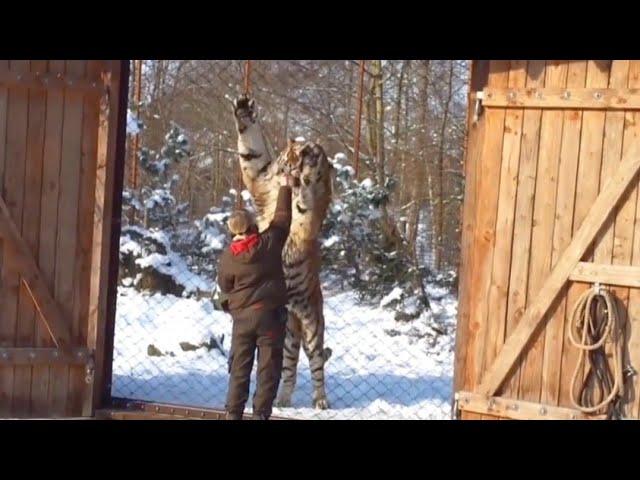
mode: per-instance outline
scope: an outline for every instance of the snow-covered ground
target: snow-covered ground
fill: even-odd
[[[327,293],[325,305],[326,329],[326,345],[334,351],[326,366],[327,391],[331,404],[331,410],[319,411],[311,408],[312,385],[306,357],[301,352],[298,382],[291,409],[274,409],[274,415],[301,418],[326,419],[448,419],[450,414],[453,360],[453,345],[456,305],[455,297],[438,288],[431,288],[433,315],[425,315],[411,322],[403,323],[394,320],[392,311],[361,304],[352,293]],[[204,407],[223,407],[227,386],[227,356],[230,344],[231,320],[229,316],[214,309],[210,301],[140,293],[132,288],[121,287],[118,296],[114,360],[113,396]],[[435,334],[431,327],[434,320],[447,330],[446,334]],[[180,342],[188,349],[207,344],[194,350],[183,351]],[[160,352],[162,356],[149,356],[150,344],[154,354]]]

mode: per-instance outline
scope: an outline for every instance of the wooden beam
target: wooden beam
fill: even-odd
[[[0,364],[5,365],[41,365],[62,364],[67,365],[71,364],[82,365],[91,364],[93,361],[93,351],[86,348],[73,348],[66,352],[60,350],[55,348],[35,348],[19,347],[17,348],[10,347],[6,348],[0,348]]]
[[[152,402],[138,401],[127,401],[123,407],[111,409],[101,409],[102,414],[109,412],[120,414],[124,413],[133,414],[161,415],[176,418],[182,417],[183,418],[213,420],[224,420],[226,417],[226,412],[222,410],[206,408],[189,407]],[[271,416],[269,420],[288,420],[287,418]],[[247,420],[251,419],[251,415],[245,413],[242,419]]]
[[[569,280],[577,282],[598,283],[609,285],[623,286],[635,288],[640,288],[640,266],[615,265],[605,264],[598,264],[586,262],[580,262],[571,274]]]
[[[52,296],[28,246],[23,239],[11,217],[7,206],[2,198],[0,198],[0,235],[8,241],[16,258],[22,279],[33,299],[39,313],[57,346],[63,350],[68,349],[70,344],[70,324],[65,318],[62,311]]]
[[[625,156],[617,172],[609,181],[596,200],[581,226],[560,258],[539,292],[525,312],[517,327],[506,341],[499,354],[484,376],[483,380],[479,387],[479,392],[486,395],[494,395],[504,381],[529,341],[541,324],[544,316],[582,257],[619,202],[624,193],[640,171],[640,144],[636,143]]]
[[[474,393],[461,391],[456,393],[456,402],[458,410],[495,416],[497,417],[516,420],[601,420],[606,418],[606,415],[587,415],[579,410],[575,409],[542,404],[515,399],[511,399],[500,397],[489,397]]]
[[[507,89],[487,88],[483,90],[483,98],[482,105],[486,107],[513,108],[576,109],[601,109],[624,110],[640,110],[640,89],[612,88],[550,88],[511,88]]]
[[[0,86],[10,88],[26,88],[34,90],[41,90],[64,89],[78,91],[87,94],[91,94],[100,96],[105,93],[108,84],[99,79],[88,79],[78,75],[42,72],[30,72],[4,71],[0,73]]]

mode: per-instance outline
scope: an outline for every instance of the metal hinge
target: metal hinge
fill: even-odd
[[[482,91],[479,91],[475,93],[474,111],[473,122],[473,123],[477,123],[478,119],[479,119],[480,111],[482,107],[482,100],[484,99],[484,95]]]
[[[92,357],[87,363],[85,369],[85,382],[88,384],[92,384],[94,380],[95,370],[95,365]]]
[[[454,395],[454,400],[452,410],[452,419],[455,420],[460,420],[461,416],[461,411],[459,407],[459,393],[456,392]]]

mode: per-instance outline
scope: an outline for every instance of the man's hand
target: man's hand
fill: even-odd
[[[294,177],[288,174],[284,174],[280,179],[280,186],[286,186],[293,187],[295,183]]]

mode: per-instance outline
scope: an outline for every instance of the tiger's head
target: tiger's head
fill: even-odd
[[[302,142],[293,145],[294,156],[289,159],[289,172],[298,179],[297,184],[293,189],[292,202],[293,217],[292,222],[292,229],[301,228],[305,230],[305,237],[313,237],[318,234],[332,198],[333,190],[332,186],[334,169],[323,148],[318,144],[311,142]]]

